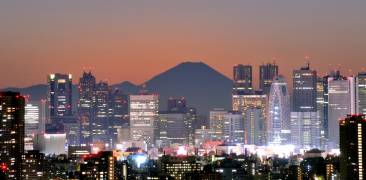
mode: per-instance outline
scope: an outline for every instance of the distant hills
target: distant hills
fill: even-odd
[[[155,76],[143,84],[148,91],[160,94],[160,110],[166,110],[166,102],[169,97],[178,97],[182,96],[186,98],[188,106],[197,108],[199,114],[207,115],[210,109],[219,107],[229,109],[231,108],[231,98],[232,80],[220,73],[203,62],[184,62]],[[21,93],[30,95],[32,100],[46,99],[47,89],[47,85],[40,84],[25,88],[7,88],[2,90],[20,91]],[[142,89],[142,85],[136,85],[128,81],[125,81],[121,83],[112,85],[113,88],[117,88],[128,94],[136,94]],[[78,98],[77,87],[74,85],[73,94],[75,100]]]

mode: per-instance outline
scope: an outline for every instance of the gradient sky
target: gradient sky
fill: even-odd
[[[185,0],[181,1],[155,0],[108,1],[100,0],[44,1],[28,0],[0,1],[0,88],[11,86],[23,87],[46,82],[46,74],[53,72],[73,73],[75,83],[83,69],[91,69],[99,80],[107,80],[112,83],[128,80],[138,84],[167,69],[181,62],[189,60],[201,60],[231,78],[232,66],[237,63],[252,64],[255,68],[254,76],[258,76],[258,65],[276,58],[276,62],[280,65],[280,73],[285,75],[289,81],[292,69],[303,65],[305,61],[303,57],[309,54],[313,66],[322,74],[339,67],[346,74],[359,71],[366,66],[366,1],[362,0],[274,0],[264,1],[228,0]]]

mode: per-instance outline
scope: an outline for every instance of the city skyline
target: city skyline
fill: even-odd
[[[362,70],[362,62],[366,56],[363,50],[366,41],[363,35],[366,26],[362,18],[365,16],[365,2],[316,2],[312,1],[300,2],[285,1],[277,2],[232,2],[210,1],[210,3],[189,1],[168,3],[160,1],[153,3],[145,1],[137,2],[110,2],[88,1],[88,3],[64,2],[66,1],[42,3],[38,1],[20,3],[15,1],[0,3],[0,21],[3,27],[0,31],[0,38],[3,42],[0,48],[0,67],[7,67],[0,74],[4,78],[0,83],[0,88],[13,87],[24,87],[45,82],[45,75],[52,72],[71,73],[78,79],[83,69],[91,69],[96,76],[106,79],[112,84],[127,80],[139,85],[153,76],[183,61],[192,60],[201,60],[231,78],[231,67],[236,64],[251,64],[256,67],[263,63],[272,62],[274,58],[281,68],[279,72],[289,79],[291,70],[303,65],[307,61],[302,57],[311,56],[310,62],[321,75],[338,68],[348,76],[350,68],[355,73]],[[11,69],[17,69],[19,73],[16,78],[11,76]],[[149,67],[139,72],[140,66]],[[254,74],[258,74],[258,68],[253,68]]]

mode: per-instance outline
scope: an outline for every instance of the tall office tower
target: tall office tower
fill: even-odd
[[[223,132],[224,140],[229,143],[244,143],[244,135],[245,137],[244,128],[244,121],[243,116],[241,112],[231,111],[229,111],[224,117],[224,121]]]
[[[122,91],[115,89],[110,93],[109,108],[112,111],[109,118],[109,130],[110,137],[112,140],[112,144],[114,144],[117,142],[118,130],[119,129],[128,126],[128,97],[127,95],[122,93]]]
[[[316,101],[317,95],[316,88],[317,78],[317,74],[315,70],[311,70],[309,64],[307,66],[303,67],[302,67],[298,70],[294,70],[293,73],[293,107],[292,111],[295,112],[313,112],[317,111],[316,106],[317,106]]]
[[[109,107],[110,88],[107,82],[102,81],[96,84],[95,95],[95,117],[93,121],[91,126],[92,130],[92,136],[93,142],[97,142],[98,141],[106,143],[110,143],[110,138],[108,133],[109,119],[109,118],[111,114],[111,110]]]
[[[197,112],[196,108],[190,107],[189,107],[186,113],[187,120],[189,132],[189,144],[190,146],[194,145],[195,141],[194,142],[195,130],[197,126],[196,123],[198,119]]]
[[[339,122],[340,138],[340,163],[341,179],[364,179],[366,172],[366,163],[365,165],[366,157],[366,141],[365,137],[366,127],[366,120],[364,115],[358,115],[350,116],[344,119]]]
[[[139,141],[144,141],[151,147],[155,140],[155,132],[159,116],[158,114],[159,106],[159,96],[156,94],[142,94],[138,95],[130,95],[129,107],[130,121],[130,131],[132,140]]]
[[[337,76],[332,76],[328,78],[328,128],[329,144],[329,148],[339,148],[339,130],[338,123],[339,119],[346,118],[347,114],[351,114],[355,113],[355,108],[354,77],[344,77],[338,74]]]
[[[291,124],[290,122],[291,130],[291,144],[295,145],[296,149],[304,149],[309,150],[315,148],[319,149],[320,147],[320,141],[321,143],[320,136],[321,124],[320,122],[319,111],[317,112],[291,112]]]
[[[324,76],[326,77],[318,77],[317,84],[317,111],[319,112],[319,116],[321,125],[321,135],[320,133],[321,143],[320,148],[323,149],[325,149],[326,143],[328,136],[328,76]]]
[[[21,179],[22,175],[22,156],[24,152],[24,127],[25,119],[24,121],[25,109],[25,101],[24,97],[20,96],[20,93],[14,92],[0,92],[0,119],[1,117],[0,126],[0,162],[4,164],[2,169],[5,169],[7,178],[12,179]]]
[[[272,83],[269,98],[269,108],[267,132],[268,138],[268,144],[285,144],[289,142],[290,134],[289,135],[290,125],[290,99],[288,90],[287,85],[283,76],[277,76]]]
[[[223,138],[223,132],[224,118],[225,114],[226,114],[229,112],[222,108],[216,108],[209,112],[209,120],[210,128],[214,133],[214,137],[212,137],[216,140],[222,140]]]
[[[168,111],[175,112],[181,112],[183,113],[187,111],[186,99],[183,97],[178,98],[174,97],[170,97],[168,100]]]
[[[361,114],[366,114],[366,72],[360,72],[356,77],[356,113]]]
[[[274,63],[273,64],[270,63],[266,64],[262,64],[259,69],[259,74],[260,80],[259,87],[264,93],[268,95],[270,92],[271,85],[273,80],[277,75],[278,77],[279,68],[277,67],[279,66]]]
[[[48,77],[48,99],[50,112],[51,122],[53,118],[55,118],[65,116],[71,116],[72,114],[72,75],[70,74],[61,74],[57,73],[55,74],[50,74]]]
[[[25,118],[25,126],[24,131],[26,136],[32,136],[39,133],[39,106],[35,104],[33,104],[27,103],[25,107],[25,115],[24,120]]]
[[[251,107],[246,110],[246,111],[244,119],[245,119],[245,143],[248,144],[253,144],[259,146],[267,145],[266,144],[266,132],[265,119],[263,115],[263,109],[259,107]]]
[[[80,119],[81,129],[81,142],[84,144],[89,144],[91,141],[91,123],[93,122],[95,115],[95,108],[94,110],[95,102],[95,97],[96,79],[92,74],[91,72],[83,72],[83,74],[79,81],[78,89],[79,89],[78,113]]]
[[[240,65],[235,65],[233,68],[233,82],[234,80],[233,94],[247,94],[252,92],[253,91],[252,78],[252,66],[239,64]]]
[[[160,112],[159,115],[159,133],[157,134],[162,135],[162,137],[167,141],[163,143],[167,145],[172,144],[187,145],[189,142],[189,129],[187,125],[187,118],[185,113],[180,113],[172,112],[166,111],[168,112]]]
[[[39,115],[40,117],[38,127],[40,133],[45,133],[45,129],[47,120],[47,100],[43,99],[42,100],[41,98],[40,103],[39,110],[40,108]]]

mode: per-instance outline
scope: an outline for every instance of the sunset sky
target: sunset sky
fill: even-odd
[[[322,74],[339,67],[345,74],[356,73],[366,67],[366,0],[269,0],[265,1],[229,0],[184,0],[180,1],[156,0],[133,0],[129,1],[119,0],[112,1],[98,0],[46,0],[42,1],[30,0],[9,0],[0,2],[0,88],[12,86],[23,87],[46,82],[46,75],[52,72],[73,73],[75,84],[83,69],[91,69],[98,79],[115,83],[127,80],[139,84],[177,64],[184,61],[202,61],[231,78],[232,65],[240,63],[254,65],[254,76],[258,77],[258,65],[264,62],[272,62],[274,58],[280,67],[280,73],[285,75],[289,82],[292,69],[304,65],[304,56],[311,56],[311,65]]]

